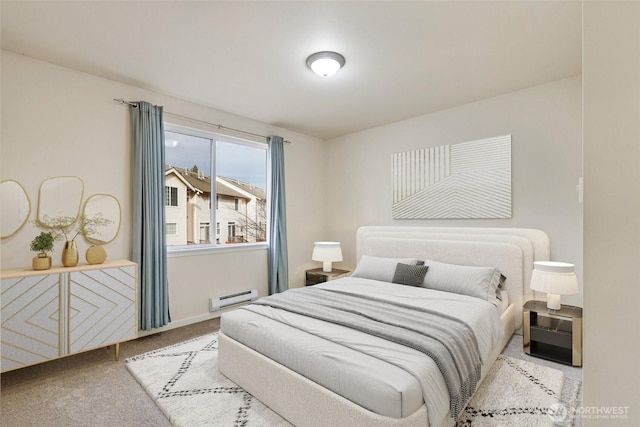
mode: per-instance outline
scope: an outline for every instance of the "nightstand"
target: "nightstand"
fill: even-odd
[[[324,272],[322,268],[316,268],[316,269],[305,270],[305,285],[309,286],[333,280],[347,275],[351,272],[347,270],[334,269],[330,272]]]
[[[523,346],[526,354],[569,365],[582,366],[582,308],[563,304],[559,310],[549,310],[545,301],[532,300],[525,303],[523,311]]]

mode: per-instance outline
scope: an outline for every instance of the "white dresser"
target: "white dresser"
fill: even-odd
[[[130,261],[122,260],[96,265],[81,265],[69,268],[55,267],[49,270],[37,271],[27,269],[1,270],[1,358],[0,367],[3,372],[31,365],[72,354],[110,345],[115,345],[115,355],[119,358],[119,343],[137,337],[137,265]]]

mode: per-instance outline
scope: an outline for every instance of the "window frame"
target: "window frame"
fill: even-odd
[[[178,194],[179,192],[177,187],[166,185],[166,181],[165,184],[165,208],[168,207],[180,207],[179,204],[179,199]],[[175,204],[173,204],[174,199],[175,200]],[[174,195],[174,191],[175,189],[175,193]]]
[[[263,140],[261,141],[253,139],[242,138],[212,130],[180,125],[164,122],[164,132],[178,133],[211,140],[214,145],[216,141],[229,142],[265,150],[266,174],[266,186],[265,190],[267,201],[265,208],[267,225],[266,236],[267,240],[263,242],[251,242],[226,245],[216,243],[217,237],[215,234],[211,235],[211,243],[206,244],[166,246],[167,256],[171,258],[175,257],[194,256],[219,252],[235,252],[242,251],[263,250],[269,248],[269,241],[268,241],[270,221],[269,222],[270,202],[270,179],[269,175],[271,168],[269,161],[268,148],[268,144]],[[216,209],[211,209],[210,224],[215,224],[219,221],[216,215],[218,197],[215,186],[216,169],[215,152],[215,144],[212,150],[211,169],[210,174],[212,186],[211,191],[211,201],[215,194],[216,200]],[[210,229],[214,234],[215,230]]]
[[[177,223],[166,223],[166,235],[176,235],[177,233]],[[170,228],[169,225],[172,225],[173,231],[174,232],[170,232]]]

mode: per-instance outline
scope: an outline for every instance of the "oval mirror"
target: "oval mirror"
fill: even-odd
[[[20,230],[27,221],[31,211],[31,204],[27,194],[21,184],[13,180],[4,180],[0,182],[0,216],[1,220],[0,229],[1,238],[7,238],[12,236]]]
[[[41,183],[39,191],[37,220],[41,225],[46,226],[53,223],[54,218],[56,226],[60,226],[64,227],[73,224],[77,220],[80,210],[84,188],[84,184],[80,178],[73,176],[61,176],[47,179]]]
[[[88,198],[85,202],[82,215],[83,219],[89,226],[85,228],[84,235],[87,241],[94,244],[104,244],[113,241],[116,237],[119,231],[121,220],[121,210],[119,202],[114,196],[106,194],[94,194]]]

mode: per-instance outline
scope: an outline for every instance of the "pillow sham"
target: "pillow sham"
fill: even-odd
[[[417,258],[394,258],[378,257],[363,255],[351,276],[388,282],[392,282],[395,272],[397,264],[400,263],[411,265],[416,265],[417,262]]]
[[[424,287],[432,289],[461,294],[483,299],[498,307],[500,306],[500,301],[496,295],[500,281],[501,273],[496,267],[481,267],[457,265],[438,262],[426,259],[424,264],[429,267],[423,283]]]
[[[411,265],[400,263],[398,263],[396,267],[395,273],[391,283],[394,283],[417,287],[422,285],[429,266],[421,265]]]

